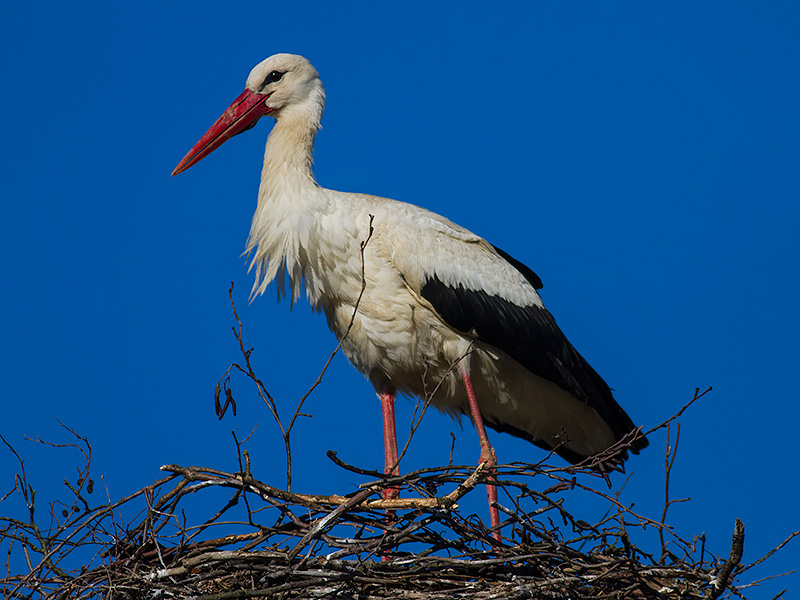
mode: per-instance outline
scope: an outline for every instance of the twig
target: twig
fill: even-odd
[[[680,436],[680,423],[677,423],[677,429],[674,444],[674,446],[670,446],[671,438],[671,426],[670,421],[667,421],[666,451],[664,460],[665,470],[665,479],[664,506],[661,519],[662,528],[659,528],[659,535],[661,546],[661,562],[664,562],[668,553],[664,537],[664,526],[666,522],[667,513],[670,506],[675,503],[685,502],[690,500],[689,498],[675,499],[670,499],[670,478],[674,462],[676,458]]]
[[[777,546],[768,552],[763,556],[749,565],[745,566],[736,572],[740,574],[745,572],[768,559],[770,557],[775,553],[780,550],[793,539],[798,536],[800,536],[800,531],[796,531],[791,534],[782,542]]]
[[[727,588],[734,571],[739,564],[743,555],[744,539],[745,538],[744,525],[739,519],[736,518],[730,557],[724,564],[716,578],[710,591],[707,596],[710,600],[714,600],[720,596],[723,591]]]

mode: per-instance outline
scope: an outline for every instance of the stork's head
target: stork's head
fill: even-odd
[[[288,54],[275,54],[255,66],[248,77],[245,90],[219,118],[181,161],[173,172],[173,176],[184,171],[211,153],[232,137],[253,127],[262,116],[269,115],[279,119],[281,113],[299,109],[308,113],[307,118],[318,122],[324,102],[324,92],[316,69],[303,56]]]

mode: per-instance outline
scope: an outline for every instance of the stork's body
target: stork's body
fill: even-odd
[[[341,347],[352,364],[369,379],[378,393],[397,391],[423,397],[444,380],[433,400],[436,407],[453,415],[470,414],[466,392],[460,380],[458,363],[469,362],[472,381],[487,425],[519,430],[540,443],[556,446],[562,427],[573,441],[565,445],[583,458],[598,453],[617,441],[612,430],[592,408],[553,383],[529,371],[498,348],[484,342],[471,326],[460,332],[441,315],[423,293],[433,280],[465,296],[481,291],[496,298],[511,297],[509,304],[545,311],[536,290],[522,274],[485,241],[441,217],[412,205],[367,195],[351,194],[310,187],[303,196],[316,199],[304,207],[289,203],[272,207],[290,218],[281,224],[281,240],[299,234],[292,250],[276,254],[274,262],[289,256],[291,293],[296,296],[303,280],[310,303],[322,309],[335,336],[342,339],[354,314],[352,326]],[[371,221],[374,231],[363,251],[365,287],[356,311],[361,288],[361,243],[368,239]],[[268,264],[261,269],[260,290],[271,276]],[[277,234],[278,226],[272,221],[268,227]]]
[[[247,88],[174,171],[183,171],[267,113],[277,120],[267,142],[257,207],[248,244],[256,274],[254,292],[260,293],[278,276],[280,286],[289,285],[293,302],[304,286],[311,304],[321,309],[350,362],[369,379],[384,402],[385,418],[397,392],[423,397],[439,386],[433,397],[434,406],[453,415],[468,414],[481,431],[482,424],[523,437],[574,462],[601,452],[635,430],[633,423],[613,398],[607,385],[569,343],[539,298],[540,280],[531,270],[479,237],[440,216],[413,205],[373,196],[332,191],[316,185],[311,168],[313,144],[324,108],[324,92],[316,71],[304,58],[291,55],[276,55],[259,64],[248,77]],[[487,441],[483,436],[482,458],[494,458]],[[648,444],[641,437],[630,446],[634,453]],[[387,469],[392,466],[387,438]],[[362,294],[362,262],[366,285]],[[475,388],[471,407],[469,388]]]

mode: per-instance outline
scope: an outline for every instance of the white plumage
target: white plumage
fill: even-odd
[[[263,293],[272,281],[286,273],[293,303],[304,286],[311,304],[321,309],[338,340],[344,336],[362,290],[362,244],[369,236],[371,221],[375,230],[363,252],[366,287],[342,349],[354,366],[368,378],[385,402],[399,392],[421,396],[445,379],[433,401],[438,408],[455,415],[465,414],[494,428],[521,436],[543,447],[551,447],[573,462],[603,451],[636,429],[614,400],[607,386],[566,340],[545,308],[536,289],[542,285],[534,273],[478,236],[440,216],[413,205],[368,195],[338,192],[318,186],[311,170],[313,144],[323,114],[325,94],[316,70],[303,57],[279,53],[254,67],[243,93],[175,169],[182,172],[267,113],[276,120],[267,142],[257,206],[247,246],[255,273],[254,294]],[[465,384],[471,379],[480,413],[471,409]],[[641,436],[629,446],[635,453],[648,443]],[[391,467],[387,443],[387,470]]]

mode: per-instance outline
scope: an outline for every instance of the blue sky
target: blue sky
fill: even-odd
[[[377,194],[415,203],[450,217],[525,262],[544,279],[543,300],[576,346],[610,384],[624,407],[642,424],[653,426],[681,408],[697,387],[715,390],[685,415],[672,492],[693,501],[671,507],[672,520],[686,537],[706,531],[716,552],[726,556],[735,517],[747,524],[746,561],[754,560],[800,526],[796,508],[798,393],[798,268],[800,96],[800,7],[795,3],[507,3],[488,9],[485,4],[262,3],[232,8],[207,2],[76,3],[7,3],[0,9],[3,129],[1,194],[3,199],[2,282],[4,415],[0,432],[20,449],[43,494],[53,498],[72,459],[23,441],[23,434],[63,441],[57,417],[90,438],[96,467],[117,497],[153,481],[167,461],[235,468],[231,428],[243,437],[261,423],[249,444],[258,476],[282,483],[280,441],[267,413],[243,380],[235,382],[240,416],[217,422],[213,410],[213,385],[237,355],[227,291],[231,280],[258,374],[286,411],[310,387],[335,344],[322,319],[304,303],[276,305],[273,291],[247,305],[251,282],[242,253],[255,202],[268,118],[178,178],[170,178],[171,169],[242,89],[250,67],[275,52],[301,53],[318,67],[329,99],[316,151],[316,178],[324,187]],[[315,417],[299,423],[296,435],[296,489],[321,493],[350,491],[361,480],[337,470],[324,456],[327,449],[371,469],[382,465],[379,405],[366,381],[339,356],[306,407]],[[430,413],[404,465],[405,470],[447,460],[452,430],[462,462],[474,461],[479,451],[471,428]],[[658,517],[663,496],[663,437],[654,436],[650,449],[630,463],[629,500]],[[520,441],[494,434],[500,461],[539,459],[541,451]],[[796,541],[757,573],[763,576],[793,569],[800,551]],[[770,597],[785,587],[800,590],[800,576],[765,584],[753,597]],[[0,484],[11,488],[15,461],[0,452]],[[411,403],[400,402],[399,431],[406,432]]]

